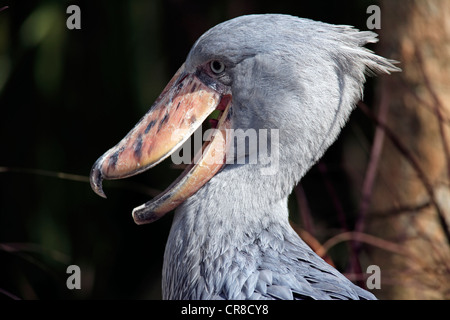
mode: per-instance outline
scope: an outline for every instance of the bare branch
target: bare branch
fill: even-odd
[[[364,231],[364,224],[368,209],[371,201],[371,197],[381,154],[383,147],[385,134],[383,129],[377,125],[374,140],[372,146],[370,157],[363,184],[360,205],[355,228],[355,231],[360,232]],[[385,124],[389,108],[389,91],[386,85],[382,86],[381,100],[379,106],[378,119]]]
[[[36,175],[49,177],[72,181],[82,182],[89,183],[89,177],[87,176],[68,173],[53,171],[38,169],[29,168],[9,167],[0,166],[0,173],[19,173]],[[110,185],[134,191],[154,197],[161,193],[161,190],[156,189],[147,187],[141,184],[131,181],[113,181]]]
[[[306,195],[302,186],[300,182],[294,189],[299,210],[304,229],[310,234],[314,236],[315,235],[315,231],[313,219],[311,213],[306,196]]]
[[[337,213],[340,223],[344,230],[349,230],[346,220],[346,217],[344,209],[338,197],[335,189],[327,177],[327,166],[322,162],[318,162],[318,169],[322,174],[327,190],[331,197]],[[356,243],[350,242],[350,265],[352,271],[358,273],[362,272],[361,266],[359,262],[358,255],[358,248]],[[365,284],[361,283],[358,285],[362,286]]]
[[[338,234],[325,242],[320,248],[320,249],[324,251],[318,251],[317,254],[321,256],[326,254],[329,250],[337,244],[342,242],[349,241],[361,242],[369,244],[383,249],[392,252],[399,254],[408,256],[409,253],[404,247],[392,242],[364,233],[358,232],[352,231],[354,232],[346,232]]]
[[[436,199],[435,193],[433,188],[426,175],[421,168],[419,164],[414,157],[393,132],[385,123],[380,121],[370,110],[364,103],[360,101],[357,106],[371,119],[380,127],[384,130],[386,135],[398,150],[410,164],[413,167],[426,190],[430,198],[430,201],[436,209],[436,213],[437,213],[440,224],[447,241],[450,245],[450,230],[444,215]]]
[[[418,46],[416,44],[415,49],[415,54],[418,61],[418,65],[423,77],[424,82],[434,102],[433,110],[438,120],[438,125],[444,152],[444,155],[446,159],[447,165],[447,171],[448,179],[450,182],[450,152],[448,143],[446,135],[444,129],[444,118],[442,112],[443,107],[441,102],[439,98],[435,92],[433,88],[429,78],[424,68],[424,64],[423,60],[422,55]]]

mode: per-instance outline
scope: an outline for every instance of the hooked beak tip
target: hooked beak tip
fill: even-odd
[[[90,181],[91,187],[96,194],[104,198],[107,198],[106,195],[103,190],[102,185],[103,177],[101,171],[98,166],[98,162],[96,163],[95,163],[91,171],[90,177]]]
[[[163,215],[159,215],[155,212],[147,208],[145,204],[135,208],[132,212],[132,216],[136,224],[141,225],[141,224],[145,224],[153,222],[159,219]]]

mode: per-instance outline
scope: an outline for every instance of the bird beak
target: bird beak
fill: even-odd
[[[220,92],[212,81],[206,84],[195,74],[186,73],[183,65],[177,72],[160,95],[152,107],[128,134],[115,146],[98,159],[91,170],[90,179],[92,189],[99,195],[106,198],[102,188],[102,179],[119,179],[138,174],[156,165],[168,157],[182,145],[214,110],[220,110],[221,114],[212,137],[204,144],[200,154],[195,157],[197,163],[192,163],[184,170],[183,174],[160,195],[133,210],[133,218],[137,224],[141,224],[153,222],[175,208],[196,192],[222,168],[226,161],[227,141],[226,136],[230,127],[230,122],[228,114],[231,103],[231,95]]]

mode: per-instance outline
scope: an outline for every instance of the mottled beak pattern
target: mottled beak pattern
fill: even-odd
[[[100,196],[106,197],[102,187],[102,179],[120,179],[138,174],[156,165],[168,157],[182,145],[208,117],[216,108],[222,112],[212,139],[204,144],[198,162],[188,166],[180,177],[160,195],[154,199],[136,208],[133,212],[134,220],[139,224],[152,222],[176,207],[198,190],[220,170],[225,162],[227,146],[226,135],[230,125],[229,112],[231,104],[231,95],[218,92],[211,83],[206,84],[194,73],[186,73],[184,64],[174,76],[150,109],[129,133],[115,146],[98,159],[91,170],[90,180],[92,189]]]

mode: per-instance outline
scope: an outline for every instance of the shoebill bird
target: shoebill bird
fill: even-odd
[[[290,226],[288,219],[288,196],[301,178],[335,140],[361,96],[366,74],[398,72],[392,61],[376,55],[362,46],[377,41],[375,33],[368,31],[361,32],[349,26],[338,26],[280,14],[242,16],[219,24],[202,35],[193,46],[185,61],[151,108],[123,140],[97,160],[91,171],[91,186],[98,195],[105,196],[102,187],[102,179],[119,179],[137,174],[154,166],[175,152],[214,111],[219,114],[201,151],[178,179],[156,198],[132,210],[136,224],[153,222],[175,208],[175,214],[165,250],[162,283],[163,299],[375,299],[373,295],[355,285],[313,252]],[[247,145],[239,149],[237,130],[245,133],[256,132],[257,147]],[[267,146],[267,152],[261,152],[262,146]],[[252,139],[245,137],[246,144]]]

